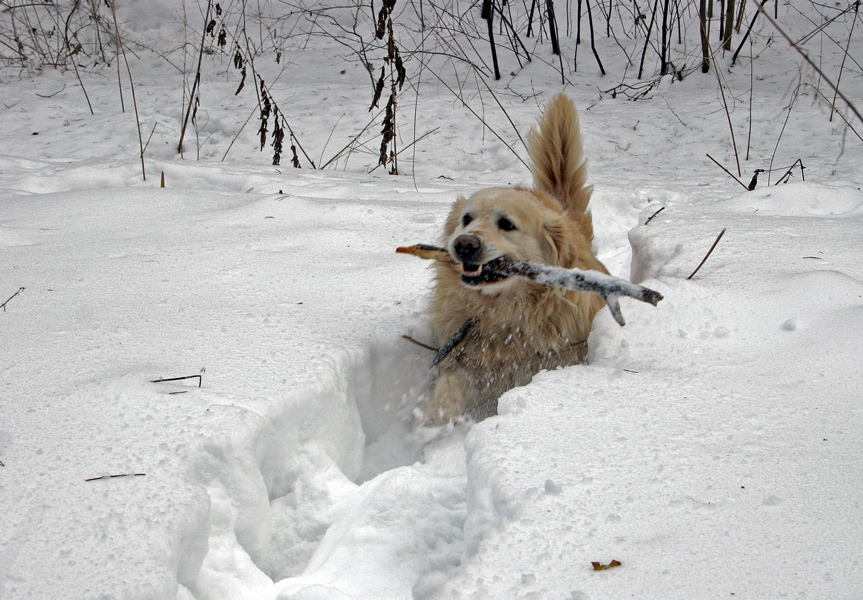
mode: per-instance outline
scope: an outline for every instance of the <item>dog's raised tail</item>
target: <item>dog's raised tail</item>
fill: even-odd
[[[587,226],[586,236],[592,240],[592,227],[589,219],[583,220],[582,215],[588,215],[587,210],[593,187],[587,185],[587,166],[584,156],[577,112],[571,100],[563,94],[557,94],[552,98],[538,122],[538,127],[531,130],[528,140],[528,150],[535,187],[559,200],[573,218]]]

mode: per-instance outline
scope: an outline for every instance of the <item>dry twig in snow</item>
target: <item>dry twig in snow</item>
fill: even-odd
[[[4,312],[6,311],[6,306],[8,303],[10,301],[15,297],[22,293],[25,289],[24,287],[20,287],[17,291],[4,302],[0,305],[0,309],[1,307]]]
[[[705,263],[716,247],[726,231],[726,228],[724,228],[717,237],[710,249],[696,269],[687,277],[687,280],[691,280],[700,269]]]

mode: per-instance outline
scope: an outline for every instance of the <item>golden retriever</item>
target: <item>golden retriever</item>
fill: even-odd
[[[437,262],[431,309],[433,331],[442,348],[437,377],[425,410],[426,424],[438,425],[461,418],[481,419],[497,413],[497,398],[508,389],[527,384],[538,371],[584,362],[587,354],[587,341],[594,315],[605,305],[599,295],[539,285],[518,277],[502,277],[482,266],[500,256],[569,268],[607,272],[592,250],[593,228],[588,205],[593,187],[586,184],[586,169],[576,108],[567,97],[559,93],[550,101],[527,143],[534,183],[533,188],[488,188],[455,202],[445,224],[444,243],[455,263]]]

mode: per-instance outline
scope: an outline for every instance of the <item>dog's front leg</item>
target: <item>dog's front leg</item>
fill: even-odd
[[[450,371],[442,371],[437,378],[425,415],[426,426],[439,426],[470,414],[472,405],[475,401],[476,391],[466,377],[463,371],[454,370]]]

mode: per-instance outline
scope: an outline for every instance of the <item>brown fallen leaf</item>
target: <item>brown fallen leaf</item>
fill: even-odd
[[[593,567],[594,571],[600,571],[609,569],[621,566],[622,563],[616,560],[612,560],[608,565],[604,565],[599,562],[593,562],[591,563]]]

